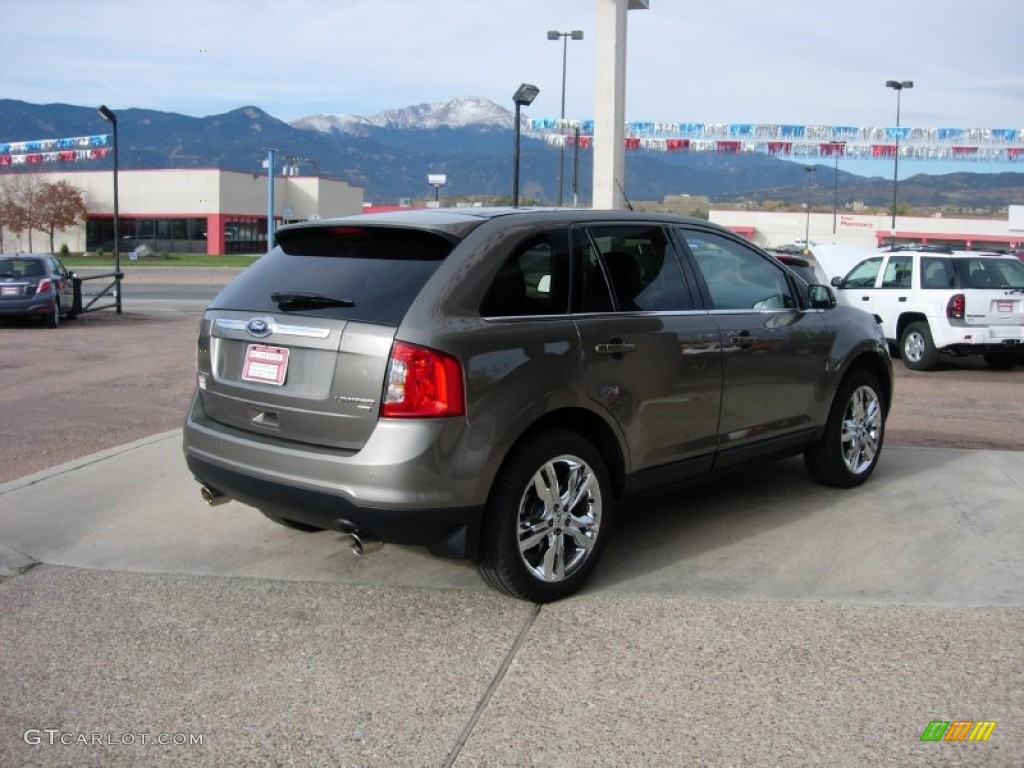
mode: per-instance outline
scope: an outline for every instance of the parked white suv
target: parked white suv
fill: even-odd
[[[887,340],[898,349],[906,368],[925,372],[936,367],[941,351],[957,355],[981,354],[992,369],[1009,370],[1024,361],[1024,262],[1010,255],[979,252],[923,250],[897,250],[877,253],[857,264],[846,276],[832,279],[841,303],[860,308],[879,317]]]

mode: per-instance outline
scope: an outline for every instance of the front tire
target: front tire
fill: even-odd
[[[584,583],[596,565],[608,534],[610,519],[611,493],[607,470],[600,454],[591,443],[575,433],[564,430],[548,430],[527,438],[507,459],[492,488],[485,512],[477,567],[484,580],[493,587],[515,597],[539,603],[550,602],[570,595]]]
[[[916,371],[931,371],[938,365],[938,352],[933,341],[928,324],[924,322],[915,322],[908,325],[902,336],[900,346],[901,357],[906,368]]]
[[[873,473],[882,447],[884,432],[885,407],[877,377],[859,368],[848,375],[836,393],[822,438],[804,452],[805,464],[812,477],[821,484],[842,488],[850,488],[861,484]]]

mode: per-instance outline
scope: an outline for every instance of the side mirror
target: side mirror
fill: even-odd
[[[831,279],[830,284],[834,287],[838,289],[842,289],[845,283],[845,279],[840,276],[836,276]]]
[[[835,307],[837,302],[833,291],[827,286],[819,284],[811,284],[808,289],[809,306],[813,309],[830,309]]]

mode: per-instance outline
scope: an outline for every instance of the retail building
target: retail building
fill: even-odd
[[[144,244],[157,253],[264,253],[267,249],[268,182],[266,174],[212,169],[121,170],[118,175],[118,195],[120,251],[125,254]],[[279,176],[274,178],[274,207],[275,227],[285,223],[360,213],[363,208],[363,190],[340,180],[314,176]],[[81,191],[89,215],[83,224],[57,233],[54,239],[55,250],[65,244],[71,252],[114,250],[113,177],[111,171],[58,171],[32,175],[45,182],[66,181]],[[6,251],[28,250],[28,232],[14,235],[5,229],[2,240]],[[36,229],[31,236],[34,250],[46,250],[47,234]]]

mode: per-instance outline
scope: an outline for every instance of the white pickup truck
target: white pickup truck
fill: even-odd
[[[934,369],[942,352],[958,355],[981,354],[992,369],[1008,370],[1024,362],[1024,262],[1014,256],[980,252],[930,250],[896,250],[876,253],[857,264],[843,277],[832,278],[840,302],[863,309],[879,317],[887,340],[897,349],[906,367],[912,370],[925,371]]]

